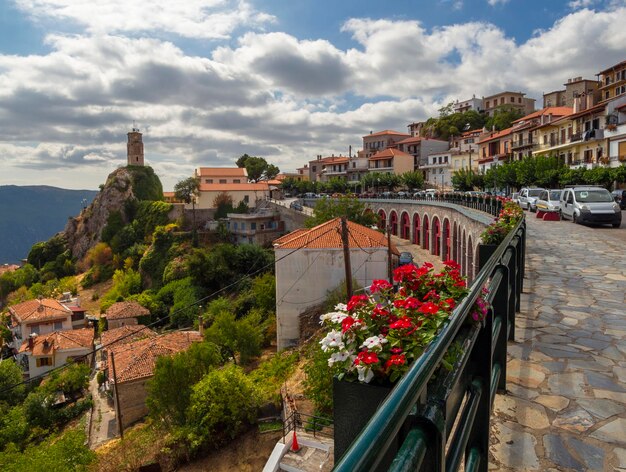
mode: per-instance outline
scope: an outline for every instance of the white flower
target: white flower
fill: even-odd
[[[348,316],[346,313],[336,312],[333,312],[329,313],[330,317],[330,321],[333,323],[339,323],[339,324]]]
[[[340,311],[347,312],[347,304],[342,303],[338,303],[334,308],[335,310]]]
[[[341,351],[332,353],[328,361],[329,368],[330,366],[331,368],[333,364],[337,362],[343,363],[344,362],[348,359],[350,358],[350,354],[347,350],[343,350]]]
[[[376,350],[380,348],[382,344],[387,342],[387,339],[383,336],[379,335],[377,336],[372,336],[366,339],[360,347],[361,349],[366,348],[369,350]]]
[[[320,341],[321,349],[325,352],[331,348],[336,348],[343,349],[344,345],[341,332],[336,330],[332,330]]]
[[[358,380],[361,382],[369,383],[372,379],[374,376],[372,369],[368,366],[357,365],[358,376]]]

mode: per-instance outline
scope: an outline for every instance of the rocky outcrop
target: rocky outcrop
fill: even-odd
[[[102,231],[106,225],[110,214],[115,211],[120,211],[124,218],[124,202],[136,198],[133,189],[133,170],[125,167],[116,170],[109,175],[105,184],[92,203],[77,216],[69,219],[64,231],[72,257],[81,260],[91,248],[99,242]]]

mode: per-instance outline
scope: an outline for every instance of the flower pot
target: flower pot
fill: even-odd
[[[482,269],[497,249],[499,245],[497,244],[478,244],[479,251],[478,255],[479,257],[479,261],[478,270]]]
[[[378,385],[344,381],[333,378],[334,454],[336,464],[344,454],[391,391],[393,385]],[[399,447],[396,440],[377,470],[387,471]]]

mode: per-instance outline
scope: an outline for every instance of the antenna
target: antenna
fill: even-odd
[[[135,132],[139,132],[139,130],[136,125],[136,121],[134,120],[133,119],[133,124],[132,131]]]

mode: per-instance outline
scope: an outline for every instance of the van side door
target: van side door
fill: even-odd
[[[567,217],[572,218],[573,212],[573,195],[571,189],[567,189],[562,193],[561,200],[561,206],[562,214]]]

